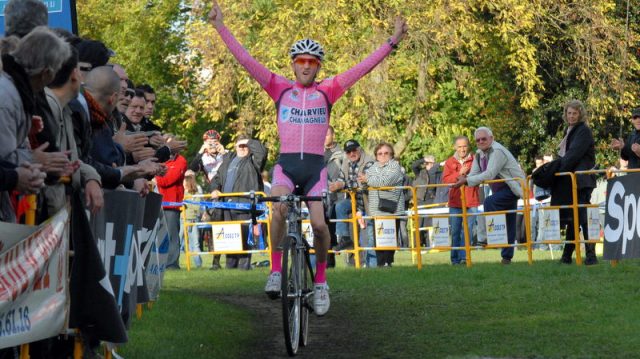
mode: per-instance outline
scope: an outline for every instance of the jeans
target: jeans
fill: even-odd
[[[335,205],[336,219],[342,220],[349,219],[352,211],[351,203],[350,199],[345,199],[338,201]],[[336,222],[336,228],[335,232],[337,236],[342,237],[350,237],[351,235],[348,222]]]
[[[366,239],[360,236],[360,245],[364,247],[375,247],[375,238],[374,234],[375,230],[374,225],[374,220],[366,220],[367,231],[367,235]],[[364,253],[364,263],[367,267],[372,268],[377,267],[377,261],[376,252],[373,250],[365,250]]]
[[[452,241],[452,247],[465,247],[465,238],[463,228],[463,217],[450,217],[450,222]],[[457,264],[466,262],[466,251],[463,249],[451,249],[451,264]],[[469,216],[468,219],[467,225],[469,237],[469,243],[471,244],[473,230],[476,220],[476,216]],[[462,208],[456,208],[452,207],[448,209],[450,214],[462,214]],[[478,209],[474,207],[467,209],[467,213],[472,214],[478,213]]]
[[[169,246],[167,256],[167,267],[174,268],[179,268],[180,244],[180,216],[181,212],[179,210],[169,209],[164,209],[165,218],[167,223],[169,238]]]
[[[513,193],[507,185],[500,190],[487,197],[484,201],[484,211],[488,212],[508,210],[513,210],[517,209],[518,196]],[[507,236],[507,240],[509,244],[515,243],[516,229],[516,213],[506,213]],[[501,255],[503,259],[512,260],[514,253],[514,247],[507,247],[501,249]]]
[[[199,252],[201,251],[200,246],[199,239],[200,241],[199,234],[199,230],[197,226],[193,225],[188,227],[189,233],[188,232],[189,251],[193,253]],[[202,260],[200,255],[191,256],[193,259],[196,267],[199,268],[202,266]],[[180,237],[182,238],[181,243],[181,248],[184,249],[184,229],[181,222]],[[198,221],[196,220],[192,220],[191,223]]]

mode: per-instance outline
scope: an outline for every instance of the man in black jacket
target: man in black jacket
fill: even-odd
[[[260,142],[241,135],[237,138],[234,151],[230,151],[224,155],[223,162],[212,181],[209,189],[213,198],[220,198],[220,194],[229,193],[255,191],[263,191],[264,187],[261,174],[266,162],[267,150]],[[226,255],[226,268],[250,269],[251,254]],[[222,210],[222,217],[224,221],[237,220],[246,220],[250,218],[250,214],[244,211],[230,210]],[[249,234],[249,224],[242,224],[243,251],[249,249],[246,239]],[[248,202],[249,198],[231,197],[224,196],[222,200],[228,202]]]
[[[613,139],[610,146],[612,149],[620,151],[620,157],[624,160],[629,161],[628,168],[631,169],[640,168],[640,108],[637,108],[632,111],[631,122],[634,128],[632,132],[628,136],[626,141],[621,138],[617,139]]]

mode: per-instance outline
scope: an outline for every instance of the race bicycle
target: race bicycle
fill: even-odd
[[[314,275],[310,260],[310,246],[302,234],[302,212],[301,203],[311,201],[323,201],[326,205],[327,197],[325,192],[322,196],[302,196],[291,194],[273,197],[257,197],[253,192],[250,196],[252,201],[251,210],[252,222],[256,224],[257,204],[265,202],[283,203],[288,206],[287,222],[288,228],[286,235],[280,246],[283,252],[282,261],[281,300],[284,335],[287,351],[290,356],[295,356],[299,346],[306,346],[308,341],[308,324],[309,314],[313,309],[313,281]]]

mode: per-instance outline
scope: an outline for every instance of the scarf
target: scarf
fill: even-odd
[[[569,126],[566,133],[559,146],[559,149],[558,154],[560,157],[564,157],[566,153],[567,141],[568,137],[574,126]]]
[[[92,128],[97,129],[102,128],[106,124],[108,117],[97,102],[88,91],[84,91],[84,95],[88,105],[90,117],[90,120]]]

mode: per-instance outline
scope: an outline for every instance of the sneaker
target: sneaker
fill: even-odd
[[[281,290],[281,272],[273,272],[269,274],[268,279],[265,286],[265,293],[272,299],[276,299],[279,297]]]
[[[314,286],[314,298],[313,302],[314,310],[317,316],[324,316],[328,311],[330,306],[329,289],[328,285],[326,283],[316,283]]]
[[[509,259],[504,258],[501,260],[501,264],[505,265],[509,265],[511,264],[511,260]]]
[[[216,263],[213,263],[211,267],[208,269],[213,270],[217,270],[221,269],[221,268],[220,264]]]

